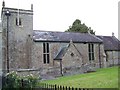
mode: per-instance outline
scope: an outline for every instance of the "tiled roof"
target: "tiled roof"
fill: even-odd
[[[44,31],[34,30],[33,36],[33,40],[36,41],[40,41],[38,42],[42,41],[46,41],[57,42],[69,42],[71,39],[73,42],[77,42],[81,43],[79,42],[86,43],[84,42],[88,43],[86,42],[97,43],[102,43],[102,40],[98,38],[94,35],[93,35],[86,33],[80,33],[66,32],[58,32]]]
[[[104,50],[118,50],[116,51],[120,50],[120,42],[116,37],[112,36],[96,36],[99,38],[103,40],[104,48]]]

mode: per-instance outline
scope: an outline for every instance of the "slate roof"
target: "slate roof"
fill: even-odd
[[[68,46],[64,47],[62,47],[59,51],[55,58],[53,59],[56,60],[62,60],[62,58],[65,54],[68,48]]]
[[[103,40],[104,48],[104,50],[113,50],[117,51],[120,50],[120,41],[114,36],[96,36],[99,38]]]
[[[43,41],[58,42],[69,42],[71,39],[72,41],[78,43],[76,42],[81,43],[86,43],[84,42],[88,43],[86,42],[97,43],[102,43],[102,40],[98,38],[94,35],[93,35],[86,33],[80,33],[66,32],[56,32],[46,31],[34,30],[33,36],[33,40],[37,42]]]

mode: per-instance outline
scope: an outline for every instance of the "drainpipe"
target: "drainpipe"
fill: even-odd
[[[112,62],[113,64],[112,65],[114,66],[114,55],[113,54],[114,52],[112,50]]]
[[[101,69],[101,61],[100,50],[100,43],[99,45],[99,66]]]
[[[5,14],[7,18],[7,40],[6,38],[7,49],[6,47],[7,51],[6,49],[7,53],[6,52],[7,56],[6,54],[7,60],[7,73],[9,73],[9,16],[11,15],[9,11],[7,10],[5,13]]]

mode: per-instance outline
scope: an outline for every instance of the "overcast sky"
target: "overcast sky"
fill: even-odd
[[[82,23],[84,23],[89,27],[90,27],[95,31],[96,31],[97,36],[98,35],[112,36],[112,32],[114,32],[116,37],[118,37],[118,1],[120,0],[4,0],[5,1],[6,7],[26,9],[31,9],[31,4],[33,4],[34,9],[34,13],[33,20],[34,20],[33,24],[34,30],[38,30],[55,31],[64,31],[68,29],[76,19],[80,19]],[[2,0],[0,0],[0,9],[2,6]]]

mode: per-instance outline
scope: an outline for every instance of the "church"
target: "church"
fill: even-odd
[[[8,73],[12,71],[15,71],[22,75],[32,74],[41,76],[43,78],[50,78],[59,76],[76,74],[81,73],[85,73],[90,71],[94,71],[98,68],[103,68],[111,66],[118,65],[118,61],[120,58],[120,42],[112,33],[112,36],[99,36],[93,35],[89,33],[85,33],[65,32],[55,32],[51,31],[33,30],[33,5],[31,5],[31,9],[30,10],[26,10],[13,8],[5,7],[5,2],[3,2],[1,14],[1,18],[2,22],[1,21],[0,36],[0,53],[2,65],[2,73]]]

